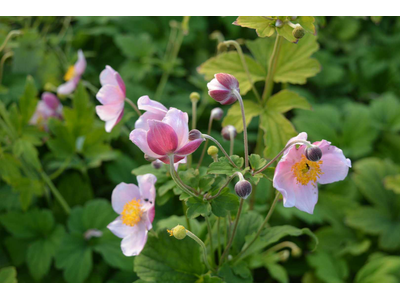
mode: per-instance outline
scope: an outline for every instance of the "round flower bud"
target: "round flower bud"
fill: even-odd
[[[290,17],[291,21],[293,21],[297,19],[297,16],[292,16]]]
[[[188,139],[190,140],[188,141],[192,141],[197,139],[201,139],[202,137],[202,133],[198,130],[196,129],[192,129],[189,133]]]
[[[218,107],[211,110],[211,118],[217,120],[221,120],[223,116],[223,110],[220,108]]]
[[[159,169],[161,168],[163,163],[159,160],[156,160],[151,163],[154,169]]]
[[[280,261],[284,262],[288,260],[290,256],[290,251],[288,250],[284,250],[279,252],[278,253],[280,260]]]
[[[186,231],[185,227],[181,225],[178,225],[172,229],[173,230],[168,230],[169,234],[170,232],[170,236],[174,236],[175,238],[180,240],[185,238],[187,234]]]
[[[208,94],[215,100],[223,105],[233,104],[237,99],[236,93],[240,93],[238,80],[233,76],[229,74],[223,73],[219,73],[214,75],[214,79],[213,79],[207,84],[208,90]]]
[[[152,162],[156,160],[157,159],[149,156],[150,155],[144,154],[145,161],[146,160],[150,162]]]
[[[235,184],[235,191],[237,195],[241,198],[245,199],[250,195],[252,191],[252,187],[251,183],[245,180],[241,180]]]
[[[217,155],[219,151],[217,147],[215,146],[210,146],[207,150],[207,154],[211,156],[212,156],[212,157]]]
[[[222,42],[218,44],[217,48],[219,52],[224,52],[228,50],[228,46],[223,42]]]
[[[297,25],[293,30],[292,32],[293,36],[297,39],[299,39],[303,38],[305,34],[305,30],[304,29],[301,25]]]
[[[237,136],[237,132],[235,127],[231,125],[227,125],[222,129],[221,134],[225,140],[231,140],[231,137],[233,137],[233,139]]]
[[[305,155],[308,160],[315,162],[319,161],[322,157],[322,153],[321,149],[317,146],[313,145],[314,146],[307,147],[305,151]]]
[[[189,99],[193,102],[197,102],[200,98],[200,94],[196,92],[192,92],[189,97],[191,98]]]
[[[275,26],[279,28],[281,28],[283,25],[283,21],[279,19],[277,19],[275,23]]]

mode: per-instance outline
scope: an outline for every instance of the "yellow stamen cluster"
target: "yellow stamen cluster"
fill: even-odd
[[[129,202],[127,202],[124,206],[124,208],[121,214],[123,224],[127,225],[132,227],[139,223],[141,219],[143,212],[143,211],[140,204],[140,200],[139,200],[134,199]]]
[[[297,180],[297,183],[301,183],[302,185],[306,185],[311,181],[313,182],[313,186],[322,173],[320,167],[322,163],[322,160],[321,160],[317,162],[310,161],[304,156],[306,155],[302,155],[302,157],[300,161],[294,164],[291,168]]]
[[[75,69],[74,66],[70,66],[67,71],[65,75],[64,76],[64,80],[67,81],[68,81],[73,78],[75,73]]]

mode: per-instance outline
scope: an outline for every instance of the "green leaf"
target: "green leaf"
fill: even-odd
[[[17,283],[17,272],[15,267],[7,267],[0,269],[0,283]]]
[[[47,144],[52,152],[56,157],[64,158],[73,155],[75,151],[75,140],[73,135],[63,123],[59,120],[54,118],[49,118],[48,125],[49,129],[52,134],[52,138],[48,139]]]
[[[166,231],[158,233],[158,237],[153,235],[149,235],[145,248],[140,255],[135,258],[134,266],[134,270],[143,281],[150,282],[178,282],[176,283],[194,282],[198,280],[205,270],[204,264],[200,259],[200,246],[193,240],[187,237],[182,240],[178,240],[168,235]]]
[[[218,161],[216,162],[211,163],[208,170],[208,173],[213,174],[222,175],[226,175],[230,176],[234,174],[236,172],[240,172],[240,169],[233,167],[229,161],[226,157],[220,157]],[[234,155],[230,157],[235,164],[240,168],[242,167],[244,160],[240,157],[236,155]]]
[[[285,268],[279,264],[269,264],[266,266],[272,278],[273,278],[282,283],[288,283],[289,281],[289,277],[287,272]]]
[[[213,276],[209,274],[204,274],[206,275],[201,276],[199,280],[196,281],[196,283],[223,283],[224,281],[220,278],[216,276]]]
[[[198,67],[198,73],[205,75],[205,80],[211,80],[216,73],[227,73],[232,75],[236,77],[239,82],[240,91],[243,96],[252,88],[242,64],[238,53],[233,51],[229,51],[221,54],[208,60]],[[245,60],[254,83],[256,82],[265,80],[266,73],[262,66],[257,63],[254,59],[247,55],[245,55]]]
[[[190,197],[186,202],[187,208],[188,206],[187,212],[187,216],[190,218],[195,218],[199,216],[200,215],[207,216],[211,211],[211,206],[209,202],[198,198]]]
[[[367,262],[358,272],[355,279],[355,282],[360,283],[398,283],[400,279],[400,271],[399,273],[400,265],[400,258],[397,256],[387,256],[380,253],[376,253],[371,255]]]
[[[114,39],[116,44],[125,56],[129,58],[140,58],[140,59],[145,57],[152,56],[155,50],[155,46],[152,41],[151,36],[147,33],[143,33],[139,35],[116,35]]]
[[[349,275],[349,270],[346,261],[340,258],[334,256],[326,252],[322,252],[318,252],[313,254],[307,257],[307,260],[311,266],[315,268],[317,277],[325,282],[330,283],[340,283],[344,282]]]
[[[256,30],[258,36],[263,37],[268,37],[272,36],[275,32],[275,24],[276,20],[267,19],[266,17],[258,16],[239,16],[235,22],[232,24],[237,25],[243,27],[251,28]]]
[[[211,203],[212,211],[217,217],[225,217],[228,213],[229,212],[233,212],[237,210],[239,205],[239,201],[238,196],[233,194],[229,193],[229,189],[226,189],[226,192],[221,193],[217,198],[213,199]]]
[[[243,123],[241,110],[239,101],[232,105],[224,119],[221,126],[231,125],[235,127],[238,133],[243,132]],[[246,120],[246,127],[251,123],[252,118],[258,116],[263,110],[261,106],[253,101],[247,100],[242,101],[244,104]]]
[[[296,108],[300,109],[309,110],[311,109],[311,106],[305,98],[292,91],[288,90],[282,90],[274,95],[268,100],[266,108],[268,110],[272,110],[280,113],[284,113]]]
[[[235,238],[233,242],[233,247],[237,252],[241,251],[246,241],[246,237],[248,236],[256,233],[262,223],[263,219],[261,215],[258,213],[254,211],[248,211],[248,212],[244,214],[240,217]]]
[[[384,185],[386,189],[391,190],[397,194],[400,194],[400,176],[399,174],[397,175],[389,176],[385,177],[384,181]]]
[[[33,167],[37,170],[41,170],[41,165],[38,152],[36,148],[33,144],[26,140],[20,139],[19,139],[14,143],[13,148],[13,153],[18,157],[23,157],[27,164],[31,165]]]
[[[278,34],[284,38],[288,41],[292,43],[297,43],[298,41],[298,39],[294,37],[293,32],[293,28],[289,25],[290,24],[284,23],[282,27],[278,27],[277,30]]]
[[[253,281],[252,275],[250,270],[247,266],[243,261],[240,262],[232,266],[226,263],[218,270],[218,275],[223,278],[225,282],[230,283],[249,283]]]
[[[390,93],[387,93],[372,101],[371,106],[371,116],[375,126],[380,129],[389,131],[396,132],[400,129],[400,102],[398,98],[394,94]]]
[[[24,93],[21,97],[19,102],[19,106],[22,117],[23,122],[26,124],[28,123],[32,116],[35,111],[37,104],[38,101],[37,96],[37,89],[35,85],[34,79],[30,76],[28,76],[27,79],[25,87]]]
[[[156,223],[155,227],[159,233],[161,230],[171,229],[178,225],[181,225],[185,227],[188,227],[187,223],[186,218],[185,216],[176,216],[174,215],[167,218],[161,220]],[[200,234],[202,229],[206,224],[204,223],[200,224],[200,223],[197,219],[192,219],[191,221],[190,219],[191,230],[194,234],[198,235]]]
[[[87,177],[85,177],[80,173],[76,171],[72,171],[74,172],[69,172],[62,176],[57,186],[60,192],[70,206],[81,205],[93,198],[93,191],[90,183]]]
[[[267,162],[264,158],[260,157],[260,155],[256,154],[251,154],[249,158],[249,161],[252,169],[254,170],[258,170],[265,166]]]

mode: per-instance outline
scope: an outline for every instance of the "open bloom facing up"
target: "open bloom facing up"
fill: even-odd
[[[322,150],[322,159],[316,162],[308,160],[305,155],[306,145],[302,145],[298,148],[294,145],[285,151],[275,170],[273,185],[283,196],[283,202],[285,207],[295,207],[312,215],[315,206],[318,200],[318,190],[317,183],[326,184],[344,180],[348,173],[349,167],[351,167],[351,161],[343,155],[342,150],[332,145],[326,140],[312,143]],[[307,140],[307,134],[304,132],[293,138],[288,143],[295,140]]]
[[[165,106],[158,102],[150,99],[148,96],[143,96],[138,99],[138,108],[141,110],[145,110],[146,112],[140,116],[140,118],[136,121],[135,125],[135,129],[142,129],[147,130],[149,129],[148,120],[156,120],[161,121],[166,115],[168,111],[168,110]]]
[[[219,73],[214,75],[214,79],[211,80],[207,85],[209,91],[208,94],[215,100],[223,105],[233,104],[237,99],[237,97],[234,92],[235,91],[240,92],[239,87],[239,83],[237,79],[233,76],[229,74],[223,73]]]
[[[148,231],[152,228],[152,224],[155,214],[155,200],[156,192],[154,184],[158,179],[152,174],[141,175],[137,177],[139,187],[134,184],[119,183],[112,192],[112,206],[115,212],[121,215],[107,226],[110,231],[117,236],[122,239],[121,246],[122,251],[125,256],[136,256],[142,251],[147,241],[147,237]]]
[[[40,127],[45,130],[47,130],[47,124],[48,118],[53,117],[60,119],[62,119],[62,110],[63,108],[58,98],[53,94],[48,92],[42,94],[41,99],[37,105],[36,110],[29,123],[33,125],[36,125]]]
[[[150,157],[158,159],[165,163],[169,164],[169,157],[173,155],[175,163],[181,160],[186,156],[194,152],[200,145],[204,139],[200,138],[190,141],[189,140],[188,114],[174,108],[170,108],[162,120],[150,119],[147,120],[147,129],[139,128],[136,129],[131,132],[130,137],[131,141],[139,147],[144,153]]]
[[[78,59],[74,66],[70,66],[66,73],[63,79],[67,82],[58,87],[57,92],[58,94],[65,95],[71,94],[76,88],[78,84],[80,79],[86,68],[86,60],[82,51],[83,50],[79,50],[78,53]]]
[[[113,128],[122,118],[124,111],[124,103],[126,96],[126,88],[124,82],[118,72],[116,72],[111,66],[106,66],[106,68],[101,72],[100,77],[100,82],[102,87],[97,94],[96,97],[102,105],[96,106],[96,112],[100,119],[106,122],[105,130],[110,133]]]

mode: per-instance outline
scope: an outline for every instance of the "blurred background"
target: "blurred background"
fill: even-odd
[[[206,131],[210,110],[219,105],[207,95],[206,79],[198,71],[199,66],[218,53],[217,44],[224,40],[238,40],[245,53],[251,55],[245,41],[258,38],[254,30],[232,25],[237,17],[191,17],[184,33],[180,29],[181,17],[0,17],[0,46],[12,29],[21,31],[9,40],[0,54],[0,98],[3,119],[9,118],[21,136],[18,148],[1,130],[0,172],[0,281],[39,282],[132,282],[138,279],[132,268],[133,258],[123,257],[119,249],[120,240],[107,233],[105,227],[115,216],[109,206],[111,191],[119,182],[135,182],[135,176],[143,165],[149,166],[142,152],[127,139],[137,117],[128,105],[122,122],[108,135],[104,130],[104,123],[94,115],[94,106],[98,104],[94,96],[100,86],[99,75],[106,65],[112,66],[124,78],[128,97],[135,102],[144,94],[168,107],[174,106],[191,114],[190,92],[199,92],[202,97],[198,110],[198,129]],[[275,225],[284,224],[310,228],[319,238],[317,251],[306,250],[310,239],[299,237],[292,240],[305,251],[299,257],[290,256],[274,268],[267,264],[254,268],[252,274],[254,282],[400,282],[400,65],[400,17],[316,17],[317,39],[320,48],[312,55],[321,65],[321,71],[302,85],[284,85],[307,99],[312,104],[312,111],[293,110],[286,114],[298,132],[307,131],[310,142],[325,139],[342,149],[354,164],[346,181],[320,187],[319,201],[313,215],[278,205],[271,222]],[[79,121],[65,125],[54,123],[49,132],[22,128],[18,123],[25,113],[21,103],[30,97],[38,98],[43,91],[52,90],[61,84],[68,66],[75,63],[77,49],[82,49],[88,63],[83,77],[84,81],[76,99],[66,98],[61,101]],[[51,189],[40,175],[30,176],[19,162],[20,157],[29,160],[34,156],[72,209],[71,215],[67,218],[62,209],[51,197]],[[155,227],[159,228],[173,215],[182,215],[182,206],[170,190],[158,196]],[[256,191],[254,210],[262,214],[267,211],[267,199],[272,193],[271,183],[264,178]],[[249,127],[249,137],[252,151],[257,140],[258,118],[254,118]],[[104,235],[98,240],[81,238],[91,228],[104,228]],[[214,122],[212,133],[228,150],[229,144],[220,138],[221,122]],[[243,156],[242,136],[238,135],[234,151]],[[198,150],[192,160],[197,161],[200,155]],[[205,157],[205,163],[211,163],[211,158]],[[283,86],[275,84],[276,92]],[[222,107],[226,113],[229,107]]]

